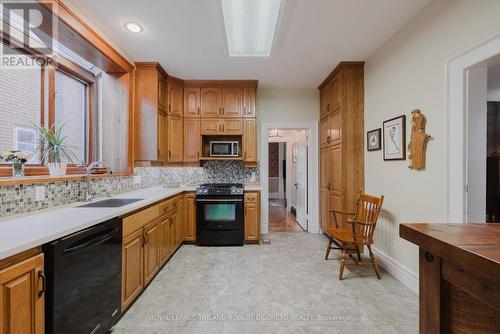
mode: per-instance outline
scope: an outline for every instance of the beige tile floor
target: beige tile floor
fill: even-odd
[[[322,235],[288,232],[290,233],[270,233],[271,245],[213,248],[183,245],[113,329],[112,334],[195,333],[406,333],[418,333],[418,296],[384,271],[381,280],[377,280],[369,266],[351,266],[346,270],[343,281],[338,281],[338,253],[332,251],[331,260],[323,260],[327,239]]]

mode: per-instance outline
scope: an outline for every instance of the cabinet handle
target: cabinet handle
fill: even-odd
[[[144,233],[142,236],[142,246],[144,247],[146,244],[146,236]]]
[[[200,115],[200,107],[198,107],[198,115]]]
[[[168,157],[171,158],[171,152],[172,151],[168,150]]]
[[[42,297],[46,290],[46,278],[45,274],[41,271],[39,271],[38,274],[39,280],[40,278],[42,282],[42,286],[41,289],[38,293],[38,296],[39,298]]]
[[[160,157],[160,150],[158,147],[157,152],[157,156]]]
[[[168,108],[169,113],[171,110],[171,105],[169,103]]]
[[[330,143],[331,141],[331,136],[328,136],[327,139],[327,143]]]
[[[327,185],[327,190],[331,190],[331,184],[330,181]]]
[[[201,157],[200,156],[199,150],[197,153],[197,158]]]
[[[222,107],[222,112],[223,116],[225,112],[225,108],[223,107]]]

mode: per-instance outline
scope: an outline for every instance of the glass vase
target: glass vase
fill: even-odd
[[[13,161],[12,165],[13,169],[12,174],[13,177],[23,177],[24,175],[24,164],[18,161]]]

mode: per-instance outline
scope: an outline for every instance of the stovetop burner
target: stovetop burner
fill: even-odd
[[[199,186],[196,190],[196,195],[206,195],[210,196],[223,195],[243,195],[244,188],[243,184],[239,183],[206,183],[208,184],[203,184]]]

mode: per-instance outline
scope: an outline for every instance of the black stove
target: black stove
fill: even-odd
[[[244,197],[244,189],[243,184],[233,183],[216,183],[212,184],[203,184],[196,189],[197,219],[197,244],[204,246],[242,246],[244,243],[244,205],[243,201]]]

